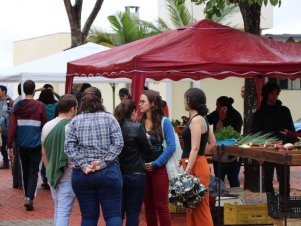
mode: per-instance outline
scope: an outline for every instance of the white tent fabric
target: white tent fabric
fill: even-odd
[[[52,82],[61,83],[65,82],[66,76],[67,66],[67,62],[79,59],[86,56],[92,55],[92,54],[108,50],[109,48],[96,44],[92,43],[89,43],[70,49],[61,52],[50,56],[19,65],[10,68],[0,69],[0,82],[21,82],[30,79],[36,82]],[[111,79],[96,77],[98,78],[79,78],[74,80],[74,82],[105,82],[109,83],[120,82],[130,82],[130,80],[125,78],[121,79]]]

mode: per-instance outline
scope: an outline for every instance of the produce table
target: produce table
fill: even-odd
[[[276,163],[294,166],[298,166],[301,165],[301,150],[295,149],[287,151],[280,150],[280,151],[273,148],[254,147],[248,148],[241,148],[235,145],[231,146],[222,146],[216,150],[220,151],[220,154],[225,154],[247,158],[253,159],[259,161],[263,161]]]
[[[284,169],[285,171],[284,175],[286,176],[288,172],[290,166],[301,166],[301,150],[297,149],[289,150],[290,151],[282,150],[277,150],[272,147],[261,147],[241,148],[236,145],[227,146],[223,145],[217,147],[217,153],[220,159],[223,154],[224,154],[247,158],[256,160],[260,162],[266,161],[267,162],[271,162],[285,165]],[[287,214],[288,197],[285,196],[284,201],[285,210],[284,221],[284,225],[287,226],[287,219],[286,212]],[[285,194],[287,188],[285,187]],[[289,178],[285,178],[285,182],[286,180]]]

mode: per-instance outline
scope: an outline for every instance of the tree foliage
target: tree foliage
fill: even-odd
[[[108,16],[108,19],[111,25],[113,32],[111,33],[105,32],[100,29],[95,28],[91,29],[91,33],[88,37],[88,40],[95,43],[102,44],[109,47],[118,46],[128,43],[154,35],[164,32],[167,28],[166,27],[160,28],[150,22],[144,21],[134,17],[127,11],[123,12],[119,12],[115,15]]]
[[[281,0],[192,0],[190,1],[196,4],[196,5],[205,4],[205,7],[204,12],[209,19],[210,19],[214,16],[220,17],[221,16],[223,11],[227,5],[234,4],[238,5],[240,3],[246,3],[249,5],[257,4],[261,6],[264,5],[266,6],[269,3],[274,6],[279,5],[280,7],[281,3]],[[179,5],[183,4],[186,0],[176,0],[178,5]]]

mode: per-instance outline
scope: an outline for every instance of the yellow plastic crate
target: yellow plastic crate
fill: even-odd
[[[301,220],[300,218],[296,219],[296,218],[291,219],[293,218],[288,218],[287,221],[287,226],[301,226]],[[276,226],[281,226],[285,225],[284,220],[282,219],[273,219],[273,225]]]
[[[186,212],[186,208],[178,206],[172,205],[174,204],[169,203],[169,212],[172,213],[181,213]]]
[[[272,222],[272,218],[268,216],[267,205],[266,203],[256,204],[243,204],[243,205],[235,203],[233,204],[229,203],[225,203],[224,206],[224,224],[271,224]]]

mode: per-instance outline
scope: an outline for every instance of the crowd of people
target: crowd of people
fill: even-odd
[[[55,93],[52,85],[46,83],[41,89],[36,89],[34,81],[28,80],[23,83],[24,100],[21,94],[21,83],[18,87],[19,96],[14,102],[7,95],[7,87],[0,85],[0,104],[1,120],[0,129],[2,142],[1,153],[4,161],[0,168],[9,169],[9,156],[13,163],[13,187],[24,189],[24,207],[28,212],[34,209],[33,201],[36,195],[39,169],[43,181],[42,188],[50,189],[54,202],[54,225],[59,226],[68,225],[74,201],[77,198],[80,208],[83,226],[97,225],[101,208],[107,226],[121,226],[125,220],[127,226],[138,226],[141,208],[144,203],[147,226],[172,226],[168,205],[169,180],[166,165],[176,149],[174,130],[170,120],[163,116],[168,116],[167,104],[162,99],[159,92],[145,88],[137,104],[132,100],[128,89],[124,88],[119,90],[120,103],[115,109],[113,114],[106,112],[101,91],[87,83],[83,84],[80,91],[75,95],[68,94],[61,96]],[[189,88],[183,96],[183,106],[190,116],[182,135],[184,144],[182,158],[179,162],[179,167],[183,167],[185,173],[199,178],[204,186],[209,187],[211,172],[205,155],[214,153],[216,145],[214,132],[230,125],[240,134],[243,123],[241,115],[232,105],[234,101],[232,97],[222,96],[216,100],[216,110],[208,114],[206,95],[200,88]],[[254,115],[252,132],[271,132],[285,143],[290,141],[296,137],[289,109],[283,106],[278,99],[280,88],[276,83],[268,83],[263,86],[261,107]],[[213,225],[209,204],[209,194],[206,195],[196,208],[187,209],[186,219],[189,226],[205,225]],[[229,156],[229,161],[222,164],[221,171],[217,173],[218,162],[214,161],[214,173],[223,180],[227,177],[231,187],[239,187],[240,183],[238,178],[241,162],[240,158]],[[274,192],[272,181],[275,167],[281,184],[279,193],[283,193],[283,186],[289,184],[279,164],[264,163],[264,173],[265,191]],[[39,98],[35,101],[34,94],[40,90]]]

